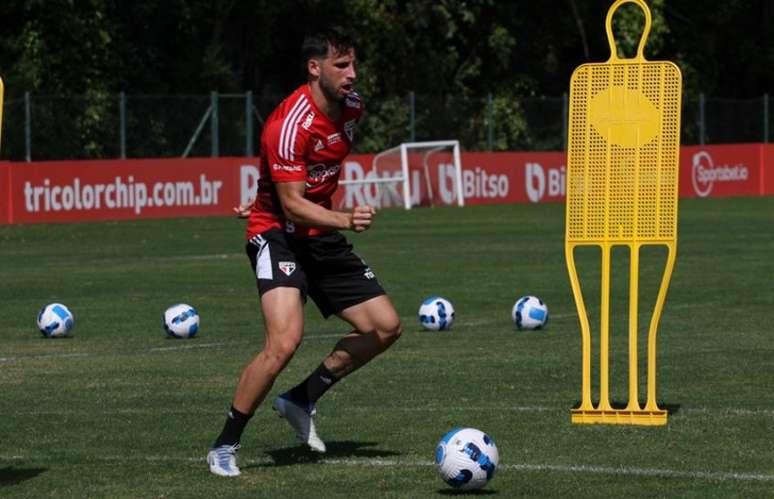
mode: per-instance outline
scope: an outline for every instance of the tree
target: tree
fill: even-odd
[[[301,41],[307,28],[332,23],[351,26],[359,42],[359,89],[365,95],[371,136],[359,146],[371,151],[409,138],[409,94],[415,96],[417,135],[445,134],[449,129],[464,137],[469,147],[483,147],[490,118],[487,95],[491,94],[499,148],[538,147],[541,142],[530,119],[527,104],[543,96],[558,98],[568,90],[571,72],[582,63],[607,61],[610,51],[603,24],[612,0],[567,0],[559,2],[476,0],[343,0],[336,2],[317,0],[138,0],[7,0],[0,5],[5,30],[0,42],[0,71],[6,83],[7,154],[20,155],[20,99],[26,90],[35,95],[36,144],[50,136],[70,145],[70,157],[115,155],[115,141],[116,94],[205,95],[210,91],[241,93],[250,89],[256,96],[260,114],[264,114],[305,78],[299,57]],[[647,0],[654,18],[645,53],[650,60],[674,60],[684,72],[685,100],[695,99],[699,93],[736,98],[754,98],[774,89],[774,44],[770,43],[774,14],[774,3],[768,0],[729,0],[712,5],[696,0]],[[620,54],[634,55],[642,33],[643,17],[637,5],[624,4],[613,20]],[[189,104],[193,125],[175,120],[188,136],[204,110]],[[43,95],[82,96],[65,102],[52,100],[44,107]],[[147,127],[156,134],[170,133],[170,125],[155,123]],[[60,127],[42,128],[43,119],[54,120]],[[63,154],[58,144],[50,144],[51,154]]]

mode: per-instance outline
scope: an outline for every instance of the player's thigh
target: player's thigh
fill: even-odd
[[[401,326],[398,313],[389,297],[385,293],[339,311],[338,316],[350,324],[357,330],[363,332],[377,331],[390,334],[399,334]]]
[[[295,287],[278,286],[261,294],[261,307],[265,328],[266,343],[265,348],[271,350],[279,350],[287,354],[295,351],[302,338],[304,325],[303,299],[300,290]]]

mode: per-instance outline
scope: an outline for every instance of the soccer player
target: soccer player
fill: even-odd
[[[248,215],[246,252],[257,282],[265,330],[264,348],[244,369],[238,382],[225,425],[207,456],[210,472],[223,476],[236,476],[241,474],[236,462],[236,453],[245,426],[297,349],[303,336],[303,308],[308,294],[325,317],[337,315],[353,328],[337,342],[332,351],[306,379],[274,400],[272,406],[291,425],[299,440],[313,451],[324,453],[326,448],[316,431],[313,417],[317,400],[341,379],[368,362],[396,341],[402,330],[399,315],[370,268],[352,249],[340,230],[363,232],[371,227],[376,211],[371,206],[356,206],[352,212],[333,211],[331,197],[337,188],[341,162],[350,152],[356,126],[363,111],[362,99],[354,90],[356,57],[353,40],[337,27],[306,37],[302,49],[308,80],[281,103],[266,120],[261,137],[261,173],[256,197],[247,211],[245,205],[235,208],[237,214]]]

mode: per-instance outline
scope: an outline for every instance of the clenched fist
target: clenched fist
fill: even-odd
[[[368,229],[370,226],[376,213],[375,207],[367,206],[356,206],[352,212],[351,229],[355,232],[362,232]]]

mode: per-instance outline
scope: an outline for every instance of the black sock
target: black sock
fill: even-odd
[[[218,447],[224,445],[232,445],[239,444],[242,434],[246,425],[252,416],[242,413],[231,406],[227,416],[225,425],[221,433],[216,440],[213,447]]]
[[[319,398],[339,380],[321,363],[305,380],[298,385],[287,392],[288,397],[296,403],[303,406],[307,406],[315,404]]]

